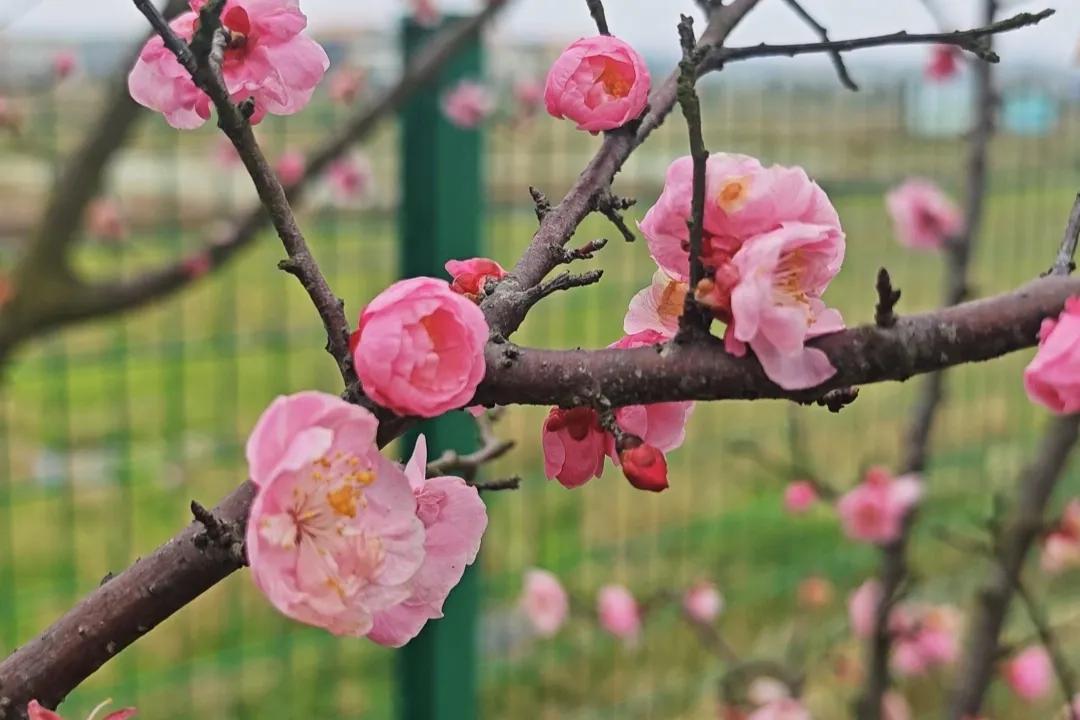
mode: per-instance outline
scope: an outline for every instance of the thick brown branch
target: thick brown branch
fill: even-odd
[[[978,716],[999,655],[1000,636],[1011,600],[1019,582],[1025,558],[1041,531],[1046,507],[1056,486],[1064,475],[1068,458],[1076,444],[1080,422],[1080,414],[1055,419],[1050,425],[1035,460],[1019,477],[1016,506],[1011,515],[1002,525],[995,543],[995,559],[990,578],[977,596],[977,604],[969,625],[966,647],[960,667],[950,715],[954,719]]]

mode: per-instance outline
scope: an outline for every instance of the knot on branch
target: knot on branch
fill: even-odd
[[[876,286],[878,301],[875,310],[875,324],[882,328],[890,328],[896,325],[897,319],[894,309],[901,297],[901,290],[893,288],[891,277],[887,269],[883,267],[878,272]]]
[[[845,387],[830,391],[815,401],[816,405],[828,408],[831,413],[838,413],[847,406],[853,403],[859,396],[859,388],[855,387]]]
[[[194,539],[195,545],[201,549],[213,547],[224,552],[231,561],[240,566],[248,565],[243,533],[241,529],[231,523],[219,519],[209,510],[198,502],[192,499],[190,507],[192,514],[196,521],[203,525],[203,531],[197,534]]]
[[[535,213],[538,220],[542,222],[546,216],[552,209],[550,202],[544,193],[534,186],[530,186],[529,191],[535,206]]]

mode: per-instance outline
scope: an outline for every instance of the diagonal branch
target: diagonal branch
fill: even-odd
[[[814,19],[798,0],[784,0],[800,18],[816,32],[823,43],[829,43],[830,39],[826,28]],[[858,86],[850,75],[839,49],[827,50],[842,85],[849,90],[858,91]]]

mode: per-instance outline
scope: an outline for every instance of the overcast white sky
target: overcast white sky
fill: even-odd
[[[36,35],[97,37],[136,32],[143,21],[129,0],[0,0],[0,36],[21,37]],[[1006,12],[1054,7],[1059,13],[1037,28],[1013,32],[1001,40],[1002,55],[1014,61],[1038,61],[1064,68],[1073,65],[1080,32],[1080,0],[1043,0],[1039,2],[1008,0]],[[834,39],[904,29],[928,31],[934,27],[920,0],[803,0],[805,6],[829,27]],[[494,32],[508,37],[562,41],[594,32],[583,0],[515,0]],[[613,31],[652,55],[673,52],[677,13],[694,8],[693,0],[606,0],[607,11]],[[301,0],[301,8],[307,13],[315,31],[355,26],[389,28],[404,10],[405,0]],[[764,0],[731,40],[736,44],[801,41],[812,37],[781,0]],[[959,25],[971,23],[981,0],[934,0],[948,20]],[[867,51],[859,57],[864,61],[893,57],[915,57],[916,51]],[[478,0],[441,0],[440,5],[445,11],[469,11],[476,8]]]

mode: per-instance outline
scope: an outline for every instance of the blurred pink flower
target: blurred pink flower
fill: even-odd
[[[958,46],[939,44],[931,47],[925,71],[926,78],[933,81],[942,82],[955,76],[959,71],[962,51]]]
[[[52,60],[52,65],[54,76],[59,80],[64,80],[73,74],[78,68],[78,59],[75,53],[70,50],[62,50],[55,53]]]
[[[453,292],[446,281],[420,277],[396,282],[371,301],[360,314],[353,355],[355,367],[365,393],[374,401],[402,415],[433,417],[464,406],[471,399],[486,371],[484,348],[488,338],[488,327],[483,314],[476,304]]]
[[[460,582],[466,567],[475,561],[488,520],[485,506],[476,489],[460,478],[449,476],[426,478],[426,439],[421,434],[417,439],[413,454],[404,471],[416,499],[417,515],[424,526],[424,559],[418,571],[408,582],[409,596],[401,602],[377,613],[368,638],[382,645],[400,648],[418,634],[428,620],[443,617],[442,607],[451,590]]]
[[[790,698],[784,698],[772,702],[757,709],[748,716],[747,720],[813,720],[810,712],[798,699]]]
[[[496,261],[486,258],[473,258],[465,260],[450,260],[445,263],[445,270],[452,278],[451,289],[475,302],[479,302],[484,296],[484,287],[488,279],[496,281],[500,280],[508,274]]]
[[[551,67],[545,83],[545,101],[548,112],[554,117],[570,119],[577,124],[578,129],[593,132],[615,129],[638,117],[646,106],[650,89],[650,76],[643,58],[629,44],[615,37],[601,35],[577,40],[565,49]]]
[[[879,580],[871,579],[866,581],[851,594],[848,601],[848,610],[849,620],[853,633],[859,638],[868,638],[874,633],[875,629],[877,610],[882,598],[882,590]]]
[[[707,624],[713,622],[721,613],[724,603],[723,598],[716,586],[708,582],[702,581],[696,583],[687,590],[683,597],[683,608],[686,614],[694,621]]]
[[[894,477],[884,468],[876,467],[868,470],[862,483],[844,495],[836,506],[845,532],[849,538],[859,541],[880,544],[887,544],[896,540],[902,532],[904,518],[920,499],[922,494],[922,482],[916,474]]]
[[[436,0],[409,0],[411,14],[415,22],[423,26],[434,26],[440,21],[441,15],[436,4]]]
[[[546,475],[548,479],[557,479],[564,487],[573,488],[583,485],[594,477],[600,477],[603,471],[605,457],[608,451],[609,442],[607,433],[600,427],[597,412],[591,408],[580,407],[570,409],[552,408],[543,426],[542,441]]]
[[[889,628],[894,637],[894,647],[892,663],[898,674],[905,676],[922,675],[934,667],[952,664],[959,654],[959,635],[960,617],[958,611],[950,606],[920,606],[902,605],[894,609],[889,618]]]
[[[222,69],[226,85],[234,102],[252,98],[256,104],[251,122],[258,123],[267,113],[290,116],[306,106],[329,65],[329,59],[321,46],[302,33],[308,21],[295,0],[227,0],[221,19],[230,36]],[[144,47],[129,77],[129,91],[136,102],[163,114],[170,125],[182,129],[198,128],[210,115],[210,98],[197,88],[188,73],[165,46],[161,38],[155,35]],[[169,25],[184,41],[192,40],[198,12],[206,0],[189,0],[192,11],[173,20]]]
[[[1031,702],[1043,698],[1051,691],[1054,675],[1050,656],[1042,645],[1038,645],[1025,648],[1005,663],[1002,669],[1003,676],[1007,684],[1019,698]]]
[[[372,189],[374,174],[370,163],[366,156],[353,154],[343,156],[331,163],[326,169],[326,177],[336,200],[341,203],[347,203],[364,198]]]
[[[674,337],[678,330],[680,318],[684,309],[685,297],[689,286],[684,282],[672,279],[663,269],[657,269],[653,276],[650,286],[638,292],[631,300],[623,324],[624,331],[629,335],[650,331],[657,333],[665,340]]]
[[[904,696],[895,690],[888,690],[882,697],[882,705],[881,720],[911,720],[912,716],[912,711],[909,704]]]
[[[616,637],[631,643],[636,642],[641,629],[641,620],[639,608],[635,599],[628,589],[620,585],[607,585],[599,590],[597,601],[597,611],[600,624],[602,628]]]
[[[804,480],[788,483],[784,495],[784,507],[789,514],[802,514],[808,511],[819,499],[814,483]]]
[[[525,575],[523,592],[520,602],[521,607],[537,634],[544,637],[551,637],[560,629],[567,617],[569,610],[569,600],[566,592],[556,576],[548,571],[534,568],[527,571]]]
[[[1041,565],[1044,571],[1053,574],[1072,568],[1080,567],[1080,499],[1072,499],[1067,504],[1058,523],[1042,540]]]
[[[525,78],[515,81],[513,88],[513,93],[517,108],[519,117],[526,118],[534,116],[544,102],[544,85],[533,78]]]
[[[343,105],[351,105],[364,90],[367,84],[367,73],[363,68],[343,67],[330,77],[328,94],[332,102]]]
[[[826,607],[832,602],[835,590],[833,584],[826,578],[819,576],[808,576],[800,582],[797,588],[797,597],[800,607],[811,610],[816,610]]]
[[[909,248],[937,250],[964,231],[964,221],[962,213],[942,190],[931,181],[919,178],[912,178],[890,191],[886,196],[886,203],[898,241]]]
[[[471,129],[480,125],[495,109],[495,100],[490,90],[484,85],[475,81],[463,80],[443,95],[441,106],[444,116],[454,125],[460,128]]]
[[[1044,319],[1040,331],[1040,342],[1038,350],[1034,358],[1024,371],[1024,383],[1029,399],[1048,408],[1054,413],[1065,414],[1080,412],[1080,296],[1068,298],[1062,312],[1056,320],[1052,318]]]
[[[31,700],[27,706],[27,714],[29,720],[64,720],[59,714],[40,705],[37,700]],[[126,720],[138,714],[135,708],[126,708],[112,712],[102,717],[101,720]],[[112,701],[106,700],[93,709],[87,720],[95,720],[97,715],[105,706]]]
[[[91,201],[86,207],[86,224],[89,234],[98,239],[114,243],[124,240],[128,233],[126,225],[118,203],[113,198],[99,197]]]
[[[417,516],[417,502],[403,469],[381,456],[375,442],[378,420],[365,409],[328,394],[307,391],[276,399],[259,419],[248,442],[249,476],[258,489],[250,514],[246,534],[248,558],[255,583],[278,610],[292,619],[341,635],[364,636],[372,630],[375,615],[409,599],[412,591],[409,582],[425,562],[425,526]]]
[[[295,150],[285,150],[278,159],[275,165],[275,170],[282,185],[286,187],[292,186],[302,179],[306,170],[306,158],[304,154]]]

